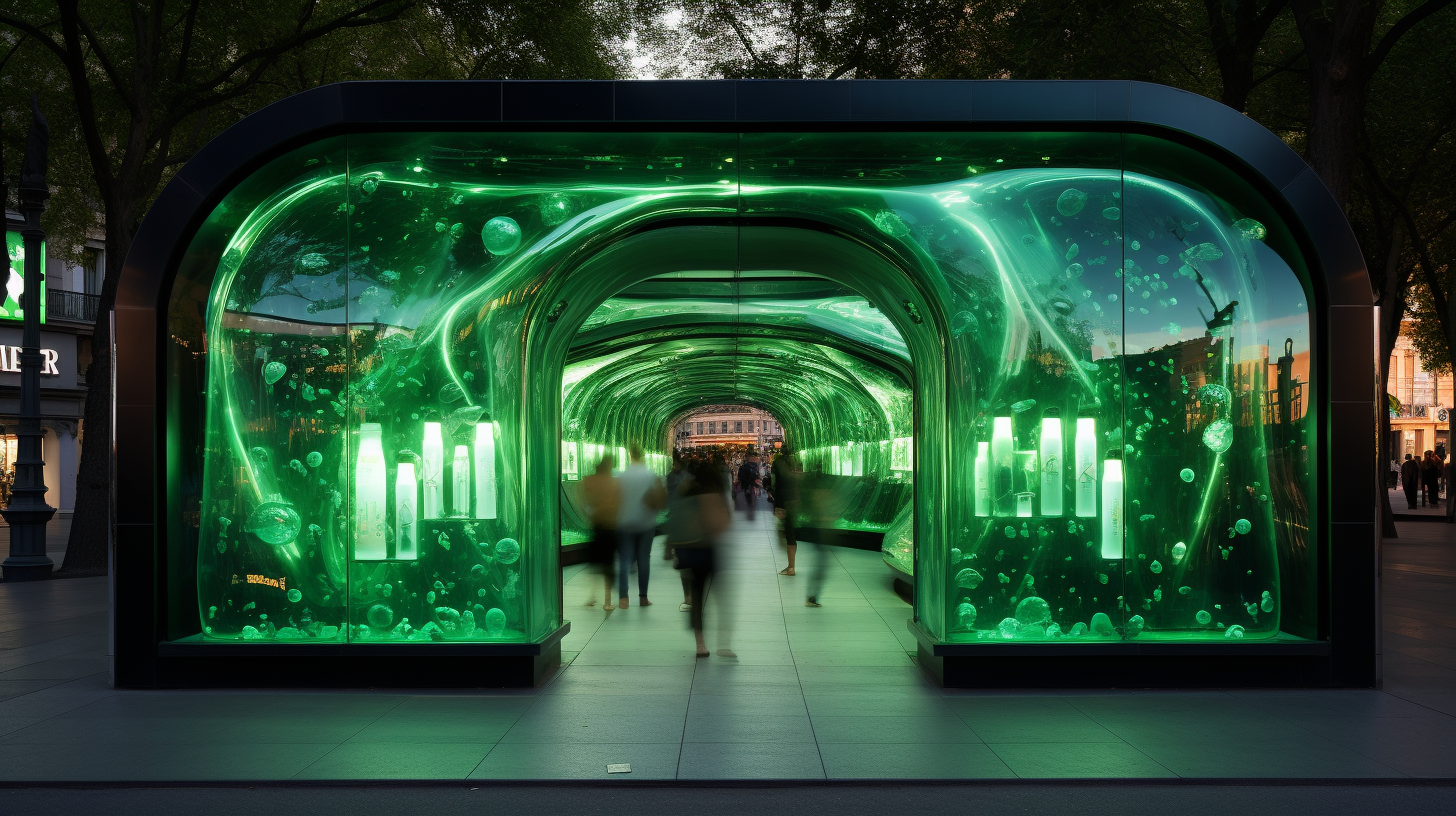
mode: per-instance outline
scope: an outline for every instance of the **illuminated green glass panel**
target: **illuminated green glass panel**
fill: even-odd
[[[1303,639],[1315,636],[1317,553],[1312,536],[1309,284],[1292,234],[1243,179],[1195,151],[1147,137],[1109,133],[489,134],[360,134],[298,149],[247,178],[204,223],[180,270],[172,308],[171,377],[206,395],[204,417],[174,392],[169,422],[171,541],[192,543],[169,555],[170,594],[195,601],[198,618],[169,620],[169,636],[262,641],[533,641],[560,625],[557,548],[585,535],[572,484],[602,452],[641,443],[664,470],[671,425],[698,405],[751,404],[774,413],[806,463],[859,492],[836,526],[884,533],[886,561],[915,578],[918,623],[934,637],[955,641]]]
[[[6,231],[7,253],[9,260],[7,277],[4,292],[0,294],[0,319],[24,320],[24,310],[20,303],[24,288],[25,262],[24,239],[19,231]],[[46,312],[46,287],[42,287],[39,294],[40,302],[40,313],[39,322],[44,325]],[[40,265],[42,280],[45,274],[45,243],[42,241]]]

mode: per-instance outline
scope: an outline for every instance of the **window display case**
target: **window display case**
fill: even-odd
[[[604,454],[640,444],[664,472],[674,424],[702,404],[749,404],[772,412],[808,472],[842,497],[834,526],[883,533],[885,560],[915,580],[913,621],[924,658],[954,684],[956,661],[971,655],[1152,654],[1160,643],[1209,650],[1269,645],[1301,665],[1331,666],[1332,592],[1365,602],[1359,573],[1333,570],[1333,525],[1328,438],[1367,409],[1359,386],[1338,411],[1331,388],[1369,375],[1363,358],[1333,367],[1325,356],[1336,303],[1358,286],[1326,279],[1348,229],[1340,221],[1311,226],[1322,191],[1278,186],[1215,142],[1145,124],[1040,123],[1022,112],[992,127],[968,121],[843,128],[736,123],[678,129],[658,124],[348,125],[255,157],[195,207],[201,220],[179,233],[153,306],[163,324],[158,514],[149,518],[162,564],[161,656],[258,646],[286,660],[288,646],[449,654],[449,648],[548,648],[563,630],[558,548],[588,533],[573,483]],[[155,272],[142,255],[128,270]]]

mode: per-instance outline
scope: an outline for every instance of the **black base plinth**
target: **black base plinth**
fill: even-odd
[[[54,563],[48,556],[17,556],[9,558],[0,563],[0,580],[7,582],[33,581],[50,579],[53,575]]]
[[[1374,678],[1343,677],[1337,669],[1328,642],[1277,642],[1226,644],[1108,642],[1064,643],[1000,643],[943,644],[931,640],[911,624],[918,638],[917,661],[946,688],[1004,689],[1009,688],[1278,688],[1371,687]]]
[[[54,515],[55,510],[42,502],[36,505],[32,501],[30,506],[20,506],[22,497],[16,497],[11,507],[0,511],[10,528],[10,540],[9,555],[0,565],[0,579],[9,582],[44,580],[52,577],[54,562],[45,553],[46,525]]]
[[[348,644],[335,645],[181,642],[159,644],[153,670],[142,673],[120,665],[114,675],[117,688],[449,688],[453,689],[532,688],[550,677],[561,664],[560,638],[570,630],[567,623],[539,644]]]

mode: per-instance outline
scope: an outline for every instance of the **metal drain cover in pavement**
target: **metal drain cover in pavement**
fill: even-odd
[[[608,774],[627,773],[631,773],[631,766],[627,763],[622,763],[618,764],[607,764],[606,769]]]

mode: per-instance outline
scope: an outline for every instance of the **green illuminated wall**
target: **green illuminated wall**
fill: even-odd
[[[354,134],[306,146],[254,173],[217,206],[184,258],[173,293],[171,376],[205,392],[205,415],[169,412],[176,541],[195,540],[195,557],[177,555],[167,570],[174,597],[195,597],[198,615],[169,621],[173,636],[266,641],[535,641],[561,624],[557,563],[565,445],[639,443],[663,455],[668,425],[697,404],[746,401],[774,412],[812,466],[914,483],[914,505],[886,521],[888,550],[913,559],[919,625],[941,640],[1313,638],[1316,595],[1310,445],[1314,432],[1308,283],[1294,237],[1259,194],[1227,168],[1191,149],[1131,133]]]

